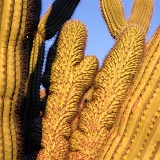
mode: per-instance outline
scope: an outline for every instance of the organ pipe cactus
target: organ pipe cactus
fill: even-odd
[[[64,22],[70,18],[79,1],[65,0],[56,0],[41,19],[39,18],[41,6],[40,1],[32,0],[25,1],[5,0],[0,0],[0,19],[1,23],[0,34],[0,89],[0,159],[8,160],[15,159],[36,159],[41,160],[48,159],[52,160],[57,159],[82,160],[93,159],[97,160],[126,159],[136,159],[140,160],[151,159],[159,160],[160,120],[159,108],[160,96],[159,84],[160,68],[159,62],[160,54],[160,28],[158,27],[155,33],[146,45],[145,40],[153,10],[153,0],[134,0],[131,14],[128,20],[124,16],[123,6],[120,0],[100,0],[101,11],[112,37],[116,40],[115,44],[105,59],[101,68],[98,69],[98,62],[95,56],[84,56],[87,34],[86,28],[83,23],[77,20],[68,21],[63,25]],[[58,31],[58,34],[55,42],[51,48],[48,56],[47,65],[47,70],[44,75],[43,80],[48,95],[44,100],[40,101],[39,91],[40,83],[42,82],[41,73],[44,56],[45,39],[46,40],[54,36]]]

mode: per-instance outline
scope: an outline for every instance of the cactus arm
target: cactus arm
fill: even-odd
[[[148,30],[150,25],[150,20],[152,16],[153,10],[153,0],[134,0],[134,3],[132,9],[131,14],[128,20],[128,24],[131,25],[129,24],[134,24],[138,25],[143,29],[146,34]]]
[[[84,52],[86,37],[87,35],[85,26],[81,22],[77,21],[69,21],[64,24],[61,30],[59,39],[58,40],[58,44],[56,57],[54,62],[52,65],[52,70],[50,90],[50,94],[48,98],[47,104],[44,117],[42,121],[43,126],[42,129],[42,148],[39,153],[37,159],[64,159],[67,153],[69,145],[68,139],[71,133],[71,129],[70,124],[72,119],[75,115],[78,109],[78,105],[85,91],[89,86],[93,78],[98,65],[97,59],[93,56],[88,56],[84,58]],[[51,133],[50,135],[47,133]]]
[[[127,25],[127,21],[125,17],[123,7],[121,1],[122,0],[113,0],[115,1],[107,0],[100,0],[100,5],[102,14],[104,19],[107,24],[109,30],[112,37],[116,39],[118,38],[121,32]]]
[[[56,0],[50,7],[46,13],[41,19],[39,25],[39,33],[43,36],[41,37],[45,37],[46,40],[52,38],[61,27],[63,23],[71,17],[74,11],[78,4],[79,4],[80,0]]]
[[[95,78],[95,91],[93,94],[93,100],[90,101],[82,111],[80,117],[79,130],[76,130],[72,135],[70,140],[71,142],[71,147],[73,152],[70,153],[70,159],[95,159],[97,156],[107,136],[107,129],[110,130],[114,123],[116,118],[119,107],[124,99],[127,91],[137,71],[143,55],[144,43],[145,38],[143,33],[139,29],[135,27],[128,27],[121,36],[106,58],[102,67],[98,73]]]
[[[156,32],[147,45],[147,53],[143,60],[141,67],[137,75],[131,88],[128,93],[128,95],[123,104],[121,109],[117,120],[109,135],[104,148],[101,150],[105,151],[100,158],[105,159],[119,159],[123,158],[126,159],[131,157],[131,159],[137,158],[138,159],[145,159],[147,156],[149,160],[155,154],[157,146],[159,142],[159,138],[160,136],[158,132],[159,124],[157,124],[159,117],[159,108],[157,104],[160,102],[159,94],[160,90],[159,87],[160,67],[159,63],[160,55],[159,39],[160,41],[160,28],[158,28]]]

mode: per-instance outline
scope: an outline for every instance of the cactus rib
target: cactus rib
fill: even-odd
[[[38,31],[41,35],[41,36],[45,38],[45,40],[49,39],[55,35],[57,31],[59,31],[63,23],[70,18],[79,2],[81,1],[79,0],[55,0],[55,1],[50,7],[46,13],[40,20],[40,22],[38,27]]]

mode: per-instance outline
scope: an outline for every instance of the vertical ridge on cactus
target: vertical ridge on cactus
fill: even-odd
[[[32,145],[32,140],[31,136],[32,132],[31,127],[33,123],[35,118],[39,117],[41,112],[41,104],[40,99],[39,90],[42,80],[42,69],[44,57],[45,44],[45,40],[50,38],[54,36],[60,29],[62,25],[66,20],[70,18],[74,11],[80,0],[77,0],[73,2],[69,0],[61,1],[63,0],[56,0],[42,18],[38,21],[39,23],[36,21],[37,27],[35,26],[34,34],[32,37],[32,42],[33,42],[29,59],[30,60],[29,65],[28,78],[26,86],[29,87],[25,90],[27,90],[27,94],[25,98],[24,105],[23,116],[23,129],[24,137],[25,155],[31,154],[34,152],[38,152],[36,148],[40,149],[40,144],[37,144],[37,146]],[[36,8],[36,14],[38,17],[38,12]],[[35,4],[39,3],[35,1]],[[58,11],[62,11],[59,14]]]
[[[51,159],[90,160],[88,159],[103,160],[117,160],[122,159],[126,160],[131,159],[141,160],[152,159],[159,160],[160,154],[160,60],[160,25],[157,29],[146,45],[145,42],[145,37],[149,28],[153,10],[153,0],[134,0],[131,13],[128,21],[125,17],[123,7],[121,0],[100,0],[100,5],[103,17],[107,25],[111,35],[116,41],[114,46],[104,60],[102,67],[98,69],[98,62],[95,56],[84,56],[84,52],[86,44],[87,32],[85,25],[81,22],[76,20],[67,21],[72,15],[80,0],[55,0],[44,16],[40,19],[41,4],[41,0],[0,0],[0,107],[0,159],[7,160],[38,159],[38,160]],[[53,37],[54,35],[58,36],[50,49],[47,60],[47,67],[42,81],[41,73],[45,49],[45,41]],[[47,94],[42,101],[39,91],[41,82],[45,84]]]
[[[76,114],[78,109],[78,105],[83,96],[84,92],[89,86],[92,81],[98,65],[97,59],[93,56],[88,56],[84,58],[84,51],[87,33],[85,26],[81,22],[77,21],[68,21],[63,25],[58,41],[57,52],[54,63],[52,65],[52,72],[50,89],[50,93],[47,103],[44,117],[42,121],[43,126],[42,129],[42,148],[39,153],[37,159],[63,159],[68,155],[66,155],[68,151],[69,143],[68,139],[71,133],[71,129],[70,125],[71,121]],[[48,133],[52,133],[49,136]]]

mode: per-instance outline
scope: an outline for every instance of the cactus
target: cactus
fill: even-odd
[[[98,69],[98,62],[95,56],[84,56],[84,52],[87,38],[87,31],[85,25],[81,22],[77,20],[68,21],[80,0],[55,0],[43,17],[40,19],[41,1],[33,0],[0,0],[0,20],[1,24],[0,33],[0,100],[0,159],[4,160],[35,159],[41,160],[48,159],[55,160],[53,159],[85,160],[93,159],[97,160],[124,159],[136,159],[140,160],[151,159],[158,160],[160,155],[160,122],[160,54],[160,26],[146,45],[145,39],[148,31],[153,10],[153,0],[134,0],[131,14],[128,20],[124,16],[123,6],[120,0],[100,0],[100,5],[103,17],[107,25],[111,35],[115,40],[115,44],[104,60],[102,67]],[[57,37],[48,54],[46,70],[42,80],[41,72],[44,57],[45,41],[53,37],[57,32]],[[47,96],[40,99],[39,88],[42,81],[46,89]]]
[[[41,1],[31,0],[19,0],[21,1],[13,0],[0,0],[0,20],[1,24],[0,33],[0,45],[1,49],[0,54],[0,102],[0,159],[10,160],[13,159],[22,159],[25,155],[32,154],[35,150],[31,143],[30,134],[30,127],[33,122],[33,120],[37,115],[38,117],[40,112],[39,103],[39,89],[41,81],[41,71],[43,62],[44,46],[44,41],[52,37],[61,27],[64,22],[70,18],[75,9],[79,2],[79,0],[73,2],[70,0],[56,0],[44,16],[39,20],[41,7]]]

